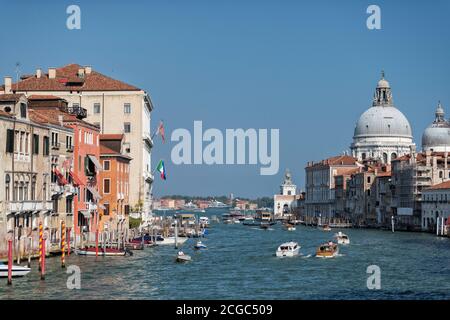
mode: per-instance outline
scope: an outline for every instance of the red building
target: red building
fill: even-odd
[[[53,96],[41,96],[38,103],[34,103],[33,107],[40,115],[56,119],[64,123],[63,125],[73,129],[73,157],[71,165],[70,177],[71,183],[77,187],[77,194],[73,200],[74,233],[79,236],[81,231],[88,234],[88,238],[84,240],[94,240],[99,218],[98,202],[101,198],[97,185],[102,167],[99,161],[100,157],[99,127],[83,120],[86,116],[86,110],[80,107],[76,108],[69,108],[67,101],[61,98]]]

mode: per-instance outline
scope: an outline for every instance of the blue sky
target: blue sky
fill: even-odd
[[[383,68],[392,87],[395,104],[408,118],[412,126],[416,144],[420,146],[421,135],[425,127],[433,120],[435,107],[439,99],[450,113],[450,18],[450,2],[437,0],[429,3],[421,1],[244,1],[133,1],[5,1],[1,6],[2,14],[0,76],[13,75],[16,61],[20,61],[22,73],[32,73],[38,67],[60,66],[70,63],[92,65],[95,70],[138,86],[149,92],[155,105],[152,127],[161,119],[165,120],[167,137],[176,128],[193,129],[193,120],[202,120],[204,128],[280,128],[280,172],[274,176],[259,176],[259,166],[174,166],[170,160],[170,152],[174,144],[169,141],[164,145],[157,141],[153,155],[154,167],[160,158],[165,159],[168,178],[167,182],[155,181],[154,195],[173,194],[203,195],[212,194],[234,194],[251,197],[270,195],[277,192],[285,168],[290,168],[295,181],[303,189],[305,163],[341,153],[349,148],[355,123],[361,113],[369,107],[375,86]],[[82,30],[66,29],[66,7],[71,4],[80,5],[82,15]],[[371,3],[381,6],[382,30],[366,29],[366,9]]]

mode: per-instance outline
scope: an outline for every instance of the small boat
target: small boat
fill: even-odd
[[[296,229],[296,227],[292,224],[288,223],[284,225],[285,229],[288,231],[295,231]]]
[[[337,256],[339,252],[339,248],[337,244],[331,241],[328,242],[323,244],[317,249],[316,253],[316,257],[323,258],[333,258]]]
[[[350,244],[350,240],[348,236],[345,234],[339,231],[335,236],[337,240],[337,243],[340,244]]]
[[[184,254],[184,252],[180,251],[179,251],[176,258],[176,262],[179,262],[184,263],[182,262],[187,262],[191,261],[191,257],[188,255]]]
[[[324,231],[328,231],[326,232],[331,231],[331,228],[328,226],[330,225],[325,224],[327,225],[324,225],[322,230]]]
[[[99,247],[98,250],[98,256],[124,256],[128,253],[126,252],[128,251],[115,248],[103,248]],[[92,256],[96,256],[96,248],[94,247],[86,247],[82,249],[75,249],[75,253],[78,255]]]
[[[175,237],[173,236],[171,237],[161,237],[157,238],[156,244],[161,245],[174,245],[175,243]],[[178,236],[177,239],[177,244],[182,244],[188,240],[190,238],[186,237],[182,237]]]
[[[28,274],[31,270],[30,268],[21,266],[13,265],[12,268],[12,277],[22,277]],[[0,278],[7,278],[8,276],[8,265],[2,264],[0,264]]]
[[[145,246],[145,244],[141,242],[130,242],[126,244],[125,247],[130,250],[143,250]]]
[[[297,242],[296,242],[290,241],[292,242],[287,242],[280,245],[276,251],[276,256],[279,257],[290,257],[297,256],[299,253],[300,247]]]
[[[194,248],[198,250],[202,249],[206,249],[207,247],[206,245],[201,242],[203,241],[197,241],[197,242],[194,247]]]
[[[266,223],[261,223],[260,226],[260,228],[264,230],[268,230],[270,226],[270,224]]]

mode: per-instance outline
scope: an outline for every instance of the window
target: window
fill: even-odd
[[[369,175],[367,178],[367,183],[371,183],[371,178]]]
[[[68,150],[72,150],[73,148],[72,140],[73,140],[72,136],[68,136],[70,135],[66,136],[66,149]]]
[[[109,203],[104,203],[106,204],[103,204],[105,208],[103,212],[104,215],[109,215]]]
[[[109,194],[110,192],[110,179],[104,179],[103,182],[103,193],[105,194]]]
[[[39,154],[39,135],[35,134],[33,134],[33,154]]]
[[[131,152],[131,148],[129,143],[124,143],[124,148],[126,153],[130,153]]]
[[[36,176],[34,176],[32,177],[31,186],[31,200],[36,200]]]
[[[66,197],[66,213],[72,214],[73,213],[72,204],[72,197]]]
[[[124,123],[124,132],[126,133],[130,133],[131,131],[131,124],[129,122],[125,122],[127,123]]]
[[[5,197],[6,199],[4,200],[9,201],[10,199],[10,183],[11,181],[10,176],[8,173],[5,177]]]
[[[43,139],[43,154],[44,156],[48,156],[49,154],[49,145],[50,143],[49,138],[48,136],[44,136]]]
[[[89,157],[87,154],[84,161],[85,167],[85,175],[88,176],[95,176],[96,174],[96,167],[94,163]]]
[[[110,161],[108,160],[104,160],[103,163],[103,170],[105,171],[109,171],[110,169]]]
[[[21,118],[26,118],[27,114],[27,110],[26,105],[25,103],[21,103],[20,106],[20,114]]]
[[[57,132],[52,132],[51,135],[51,144],[53,148],[55,148],[59,147],[59,143],[58,134]]]
[[[14,151],[14,141],[15,137],[14,130],[10,129],[7,129],[6,146],[6,152],[11,153],[15,152]]]
[[[131,104],[129,103],[125,103],[124,106],[124,113],[126,114],[130,114],[131,112]]]
[[[95,114],[100,114],[101,110],[100,103],[94,103],[93,112]]]

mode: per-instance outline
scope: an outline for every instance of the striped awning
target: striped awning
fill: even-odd
[[[77,186],[84,185],[86,184],[84,183],[83,182],[74,172],[70,171],[70,175],[72,178],[74,182],[74,184],[79,185]]]
[[[92,155],[88,155],[88,157],[94,164],[98,171],[102,171],[102,166],[96,157]]]
[[[98,192],[95,188],[88,186],[87,187],[87,188],[92,194],[95,199],[98,200],[102,199],[101,195]]]

